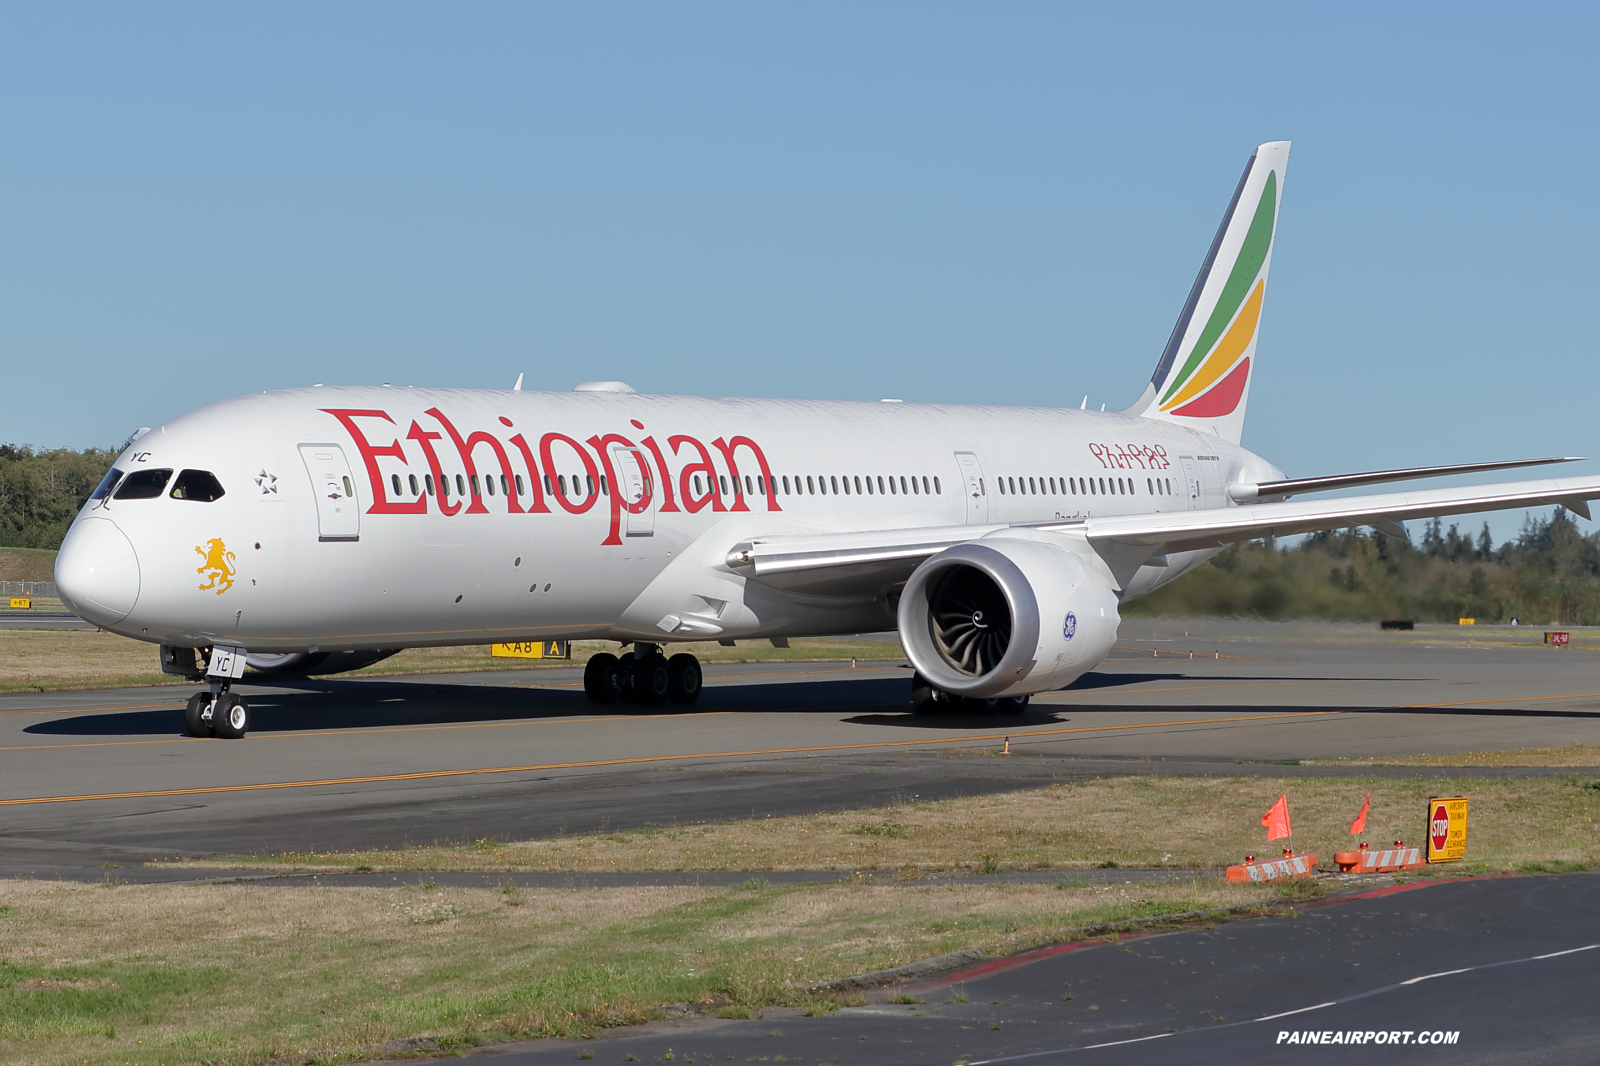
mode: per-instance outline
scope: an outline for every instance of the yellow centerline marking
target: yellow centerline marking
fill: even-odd
[[[938,745],[995,740],[998,734],[976,734],[956,737],[934,737],[900,741],[886,741],[650,756],[496,767],[425,771],[399,774],[213,786],[192,788],[8,799],[0,800],[0,806],[8,806],[118,799],[171,797],[343,785],[398,782],[468,776],[627,765],[654,762],[686,761],[766,755]],[[1093,732],[1171,727],[1335,715],[1343,711],[1309,711],[1299,712],[1116,725],[1010,732],[1009,736],[1020,738]]]

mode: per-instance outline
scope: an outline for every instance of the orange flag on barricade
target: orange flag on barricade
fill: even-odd
[[[1286,795],[1280,795],[1279,799],[1263,816],[1261,824],[1267,827],[1269,841],[1284,837],[1291,837],[1292,833],[1287,805]]]
[[[1357,835],[1364,832],[1366,819],[1370,806],[1370,792],[1368,792],[1362,807],[1354,822],[1352,824],[1349,831],[1351,835]]]

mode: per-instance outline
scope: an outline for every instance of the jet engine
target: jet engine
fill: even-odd
[[[1119,622],[1118,601],[1108,578],[1069,546],[1008,533],[957,545],[927,559],[912,573],[899,600],[898,625],[902,643],[914,669],[933,687],[955,696],[981,698],[1026,695],[1063,687],[1104,659],[1115,641]]]

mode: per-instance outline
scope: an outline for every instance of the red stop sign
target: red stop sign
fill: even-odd
[[[1449,814],[1444,804],[1438,804],[1434,810],[1430,825],[1430,835],[1432,846],[1435,851],[1443,850],[1448,840],[1449,834]]]

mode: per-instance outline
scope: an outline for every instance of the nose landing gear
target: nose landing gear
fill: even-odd
[[[591,657],[585,668],[584,689],[591,702],[602,704],[624,701],[652,705],[668,704],[689,705],[698,700],[702,685],[702,674],[698,658],[683,652],[668,659],[661,652],[658,646],[641,642],[635,645],[635,650],[618,657],[609,653],[601,653]]]
[[[185,725],[188,735],[199,738],[214,737],[225,739],[241,739],[247,734],[249,727],[249,705],[243,698],[228,691],[225,684],[213,682],[209,691],[196,693],[187,700],[185,711]]]

